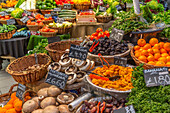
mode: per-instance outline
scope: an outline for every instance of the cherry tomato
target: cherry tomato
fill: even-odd
[[[106,30],[104,33],[108,38],[110,35],[109,31]]]
[[[101,28],[97,28],[96,31],[97,33],[102,32],[103,32],[103,29]]]
[[[91,35],[93,36],[98,36],[98,33],[96,32]]]
[[[98,39],[99,39],[103,37],[104,39],[104,33],[102,32],[101,31],[98,35]]]
[[[91,37],[90,35],[90,40],[93,41],[93,39],[96,37],[92,35]]]

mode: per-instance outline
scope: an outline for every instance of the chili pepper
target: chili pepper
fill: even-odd
[[[105,77],[101,77],[97,75],[91,74],[90,73],[89,77],[95,79],[99,79],[108,81],[109,79]]]
[[[99,58],[103,66],[104,66],[102,59],[108,64],[108,68],[110,65],[109,64],[104,58],[101,54],[102,53],[98,53]],[[100,58],[101,56],[102,58],[103,59]]]
[[[95,41],[89,50],[91,53],[93,51],[95,47],[99,45],[99,41],[95,46],[94,43],[95,45]]]
[[[105,108],[106,102],[103,102],[103,106],[101,112],[102,113],[103,113],[103,112]]]
[[[97,113],[101,112],[100,111],[100,107],[99,109],[100,103],[100,102],[99,100],[97,107]]]

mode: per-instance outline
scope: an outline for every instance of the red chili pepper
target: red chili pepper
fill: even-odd
[[[99,45],[99,42],[95,45],[94,46],[95,42],[94,42],[89,50],[91,53],[93,51],[95,47]]]
[[[106,103],[104,102],[103,101],[103,106],[101,112],[102,113],[103,113],[103,112],[105,108]]]
[[[109,64],[104,58],[101,54],[102,53],[98,53],[99,58],[103,66],[104,66],[102,59],[108,64],[108,68],[110,65]],[[101,56],[102,58],[103,59],[100,58]]]
[[[97,113],[101,112],[100,111],[100,107],[99,109],[100,103],[100,102],[99,100],[97,107]]]
[[[105,77],[101,77],[97,75],[91,74],[88,76],[93,79],[99,79],[108,81],[109,79]]]

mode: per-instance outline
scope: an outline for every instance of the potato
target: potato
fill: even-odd
[[[39,97],[34,97],[30,100],[32,100],[38,103],[38,106],[40,104]]]
[[[52,86],[48,88],[47,92],[48,96],[55,97],[56,97],[63,91],[57,87],[53,85]]]
[[[68,105],[60,105],[59,108],[59,112],[62,113],[71,113],[68,108]]]
[[[48,97],[48,96],[47,92],[48,88],[44,88],[40,89],[37,93],[39,98],[40,95],[41,96]]]
[[[36,109],[38,110],[35,110],[31,113],[43,113],[43,109]]]
[[[23,111],[27,113],[27,112],[31,112],[37,109],[39,108],[37,107],[39,107],[37,102],[32,100],[30,100],[26,101],[23,105]]]
[[[43,109],[48,106],[51,105],[55,105],[56,103],[56,102],[55,98],[52,97],[48,97],[46,98],[43,100],[42,100],[40,104],[41,108],[43,108]]]
[[[49,105],[51,106],[47,106],[43,111],[43,113],[59,113],[58,107],[54,106],[55,105]]]

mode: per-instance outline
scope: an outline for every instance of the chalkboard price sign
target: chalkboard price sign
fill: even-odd
[[[88,52],[88,48],[77,45],[75,45],[71,44],[70,50],[69,53],[69,57],[78,59],[82,60],[86,60]]]
[[[164,68],[160,68],[148,69],[144,70],[144,76],[145,82],[147,87],[160,86],[161,85],[165,86],[166,85],[170,85],[170,78],[169,74],[168,67],[162,67]]]
[[[106,11],[106,7],[104,7],[100,6],[99,9],[99,11],[104,12]]]
[[[7,25],[12,25],[16,24],[16,23],[15,19],[10,19],[8,20],[7,21]]]
[[[24,23],[25,23],[30,19],[26,16],[25,16],[19,20],[22,21]]]
[[[71,4],[64,4],[63,8],[66,9],[71,9]]]
[[[64,89],[68,78],[68,75],[65,74],[54,70],[50,69],[48,73],[48,75],[45,81],[45,82],[50,84],[53,85],[54,85],[62,89]]]
[[[44,15],[46,19],[47,18],[51,17],[51,14],[46,14]]]
[[[115,56],[114,59],[114,64],[117,65],[126,67],[127,62],[127,58],[126,58]]]
[[[135,111],[133,105],[132,105],[125,107],[115,110],[114,109],[114,113],[135,113]]]
[[[0,11],[0,15],[3,16],[9,15],[7,12],[3,11],[1,13]]]
[[[121,42],[121,40],[122,40],[124,35],[124,31],[122,30],[118,30],[120,29],[113,28],[110,36],[110,39],[113,39],[119,42]]]
[[[17,97],[21,100],[22,100],[22,96],[26,89],[26,86],[19,83],[18,86],[16,94],[16,98]]]
[[[31,12],[24,10],[24,13],[28,14],[27,15],[27,16],[31,16],[33,14]]]
[[[54,8],[54,11],[58,11],[57,12],[61,11],[61,8]]]

